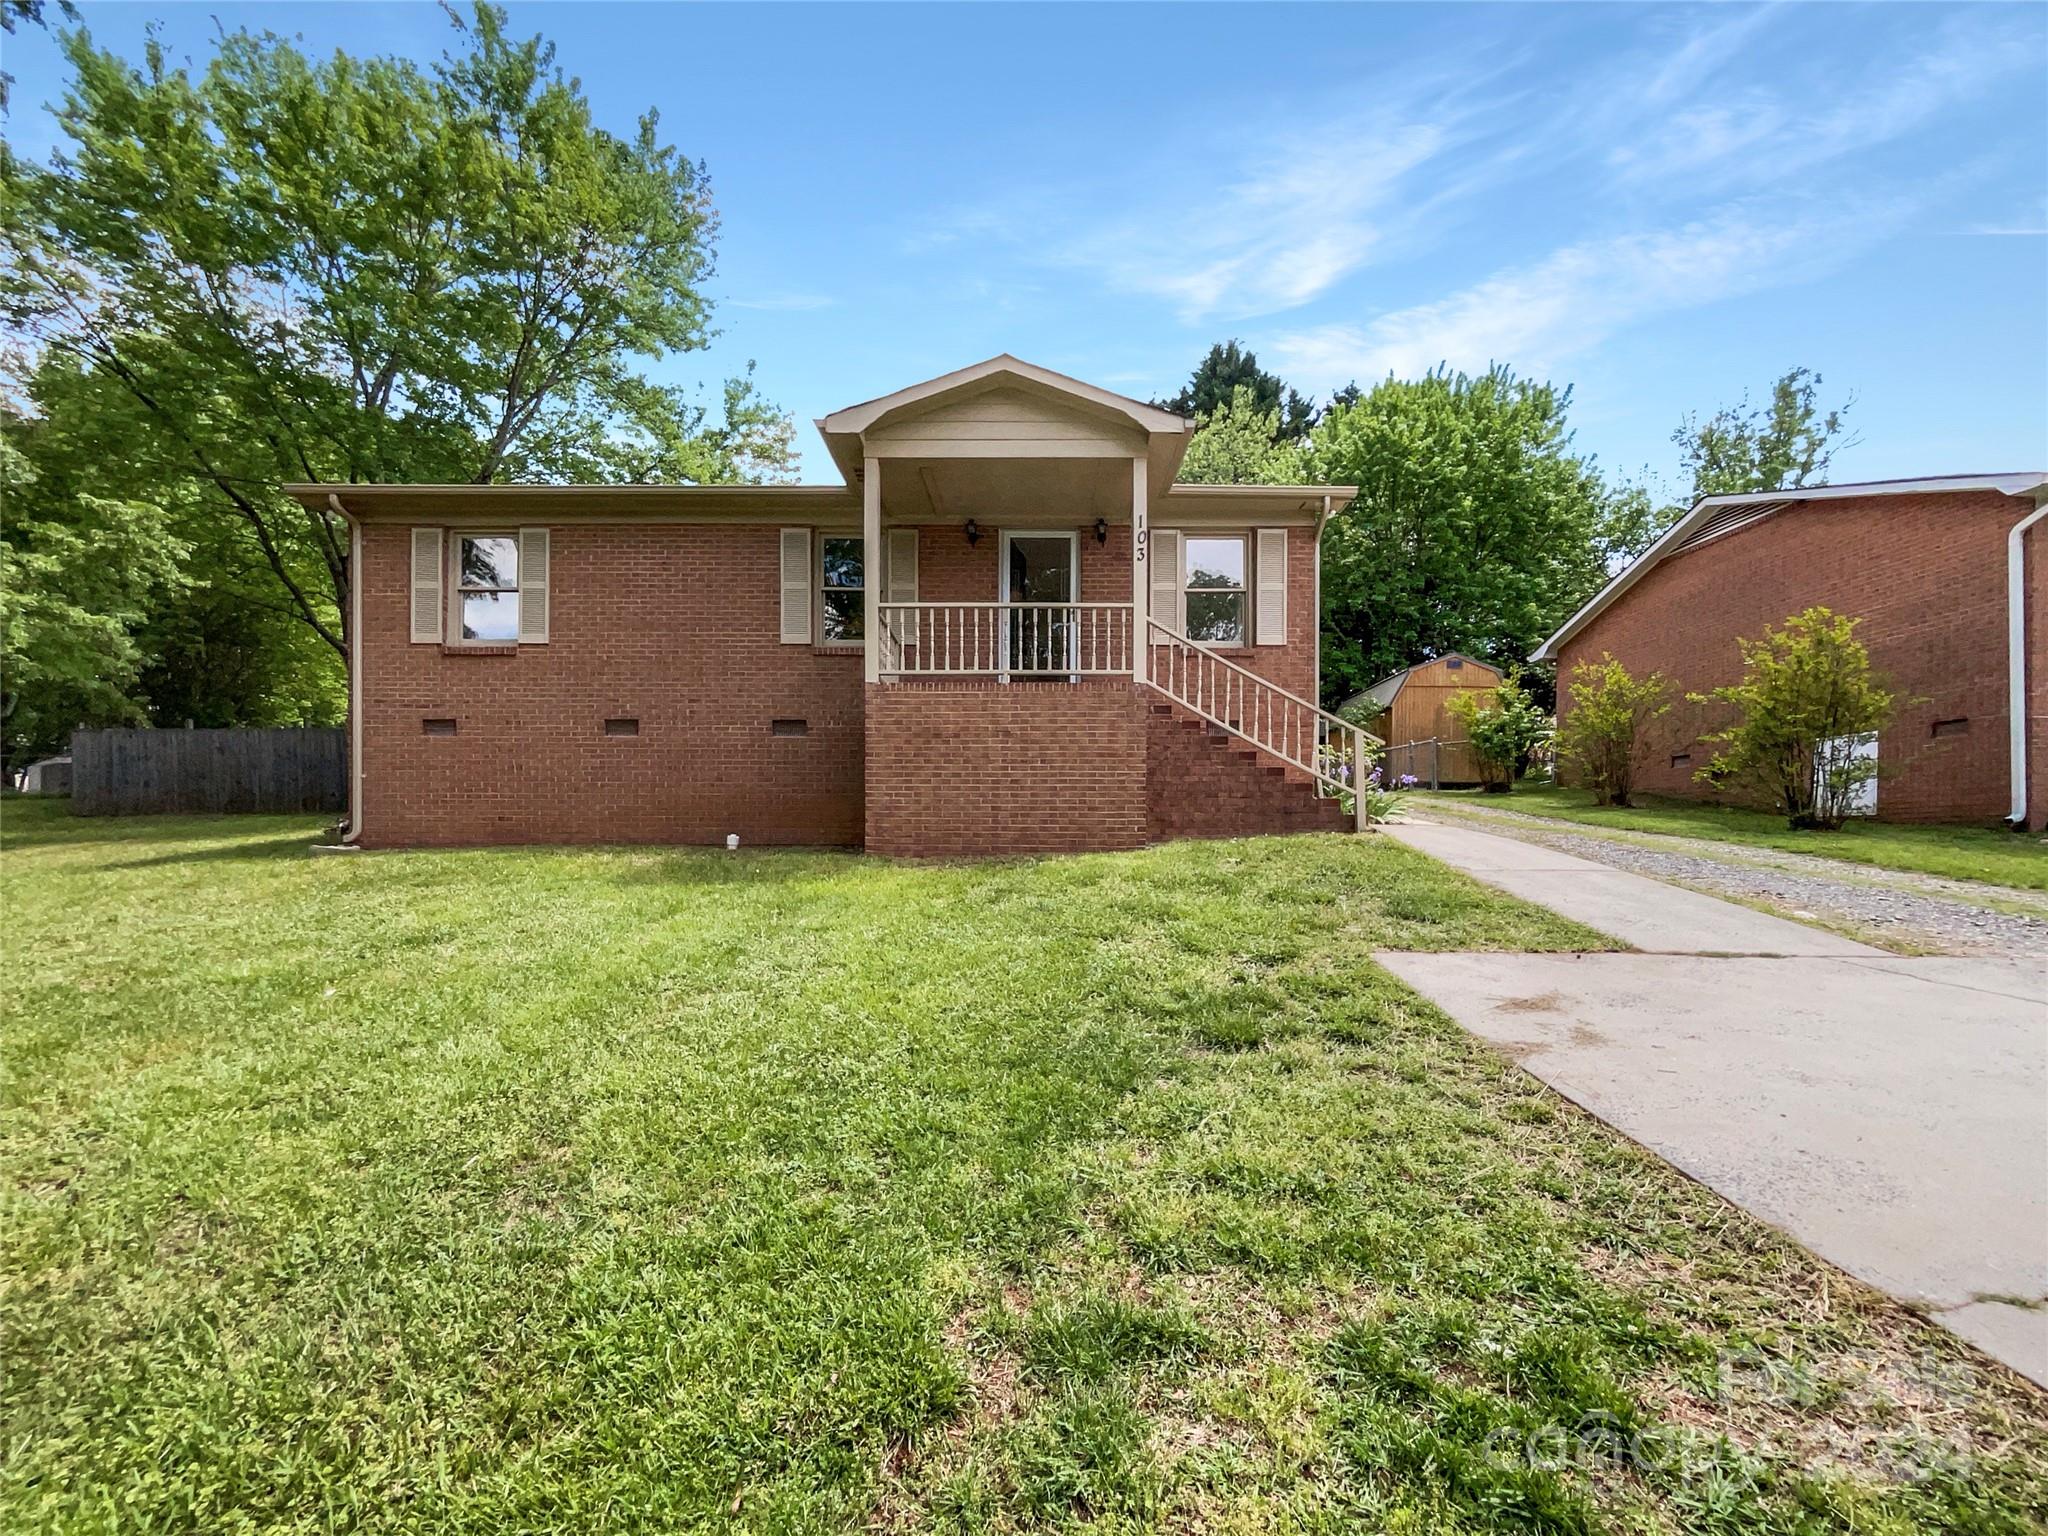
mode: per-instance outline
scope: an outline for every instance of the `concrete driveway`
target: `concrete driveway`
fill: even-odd
[[[1942,1323],[2037,1382],[2048,1385],[2048,979],[2038,966],[1968,958],[1908,959],[1676,887],[1486,833],[1428,824],[1390,828],[1390,834],[1496,885],[1609,933],[1648,952],[1578,955],[1381,953],[1379,962],[1558,1091],[1859,1278],[1930,1310]]]

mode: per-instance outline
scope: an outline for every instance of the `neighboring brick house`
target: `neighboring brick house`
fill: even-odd
[[[352,533],[350,840],[366,847],[589,841],[847,845],[911,855],[1126,848],[1161,839],[1351,826],[1336,798],[1367,738],[1316,707],[1319,531],[1353,488],[1176,485],[1191,421],[1005,356],[831,415],[817,422],[844,486],[291,486],[290,495],[346,516]]]
[[[1609,652],[1638,675],[1661,670],[1685,691],[1704,692],[1742,677],[1737,637],[1751,638],[1816,604],[1863,621],[1857,634],[1901,700],[1893,725],[1879,734],[1875,815],[1900,821],[2048,823],[2048,519],[2048,474],[2026,473],[1875,482],[1704,499],[1535,652],[1532,660],[1558,663],[1560,717],[1568,715],[1571,671]],[[1693,777],[1715,750],[1699,736],[1715,726],[1709,710],[1681,702],[1666,719],[1638,787],[1651,794],[1706,797],[1710,792]]]

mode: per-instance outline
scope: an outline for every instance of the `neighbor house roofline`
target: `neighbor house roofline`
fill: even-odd
[[[2048,485],[2048,473],[2040,471],[1910,478],[1844,483],[1795,489],[1709,496],[1699,500],[1651,546],[1618,573],[1530,656],[1532,662],[1556,661],[1566,643],[1664,559],[1686,547],[1700,533],[1712,538],[1768,516],[1794,503],[1907,494],[1951,494],[1991,490],[2012,497],[2039,496]],[[1747,509],[1755,516],[1731,520],[1710,531],[1707,524]]]

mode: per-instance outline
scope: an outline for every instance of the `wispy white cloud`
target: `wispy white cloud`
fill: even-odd
[[[1187,323],[1281,312],[1320,298],[1352,273],[1408,244],[1426,219],[1477,190],[1516,149],[1482,142],[1497,135],[1510,104],[1499,95],[1486,99],[1499,67],[1474,69],[1468,57],[1462,76],[1375,83],[1357,93],[1377,101],[1368,111],[1325,115],[1312,133],[1294,127],[1264,132],[1241,120],[1215,142],[1164,159],[1142,159],[1101,184],[1012,189],[1001,201],[949,212],[907,235],[903,249],[912,256],[973,244],[1012,246],[1036,262],[1095,276],[1112,290],[1161,298]],[[1300,102],[1297,120],[1320,116]]]
[[[2048,195],[2043,195],[2030,210],[2016,210],[2009,216],[2001,219],[1981,221],[1969,227],[1966,233],[1997,237],[2048,237]]]
[[[1470,372],[1500,361],[1544,373],[1633,323],[1818,275],[1895,229],[1910,211],[1903,205],[1864,205],[1815,216],[1775,220],[1735,209],[1707,221],[1568,246],[1533,264],[1503,270],[1442,299],[1385,313],[1361,325],[1341,324],[1283,333],[1261,347],[1287,375],[1321,388],[1388,375],[1415,376],[1443,362]]]
[[[729,307],[746,310],[774,312],[801,312],[821,310],[833,306],[837,301],[828,295],[800,292],[729,298],[724,301]]]
[[[1644,42],[1581,73],[1557,73],[1549,55],[1424,58],[1351,94],[1374,105],[1348,114],[1292,103],[1315,130],[1266,130],[1239,118],[1225,135],[1096,183],[1014,188],[988,205],[952,212],[911,237],[911,250],[1007,255],[1168,305],[1185,325],[1236,323],[1329,304],[1364,289],[1359,274],[1376,266],[1414,282],[1419,259],[1470,234],[1471,212],[1499,193],[1510,209],[1537,208],[1530,229],[1575,213],[1581,236],[1467,289],[1371,319],[1296,330],[1284,338],[1292,367],[1330,382],[1436,361],[1565,356],[1641,316],[1766,286],[1817,260],[1834,264],[1894,227],[1881,217],[1861,227],[1839,210],[1879,204],[1902,180],[1861,153],[1929,130],[2038,57],[2039,28],[1981,11],[1930,26],[1878,30],[1853,64],[1800,55],[1818,24],[1796,7],[1645,13]],[[2040,223],[2029,211],[1981,227],[2020,233]],[[1823,228],[1827,250],[1800,250],[1801,232]],[[1759,198],[1788,203],[1776,218],[1757,211]]]
[[[1260,351],[1290,376],[1322,388],[1393,373],[1411,377],[1443,361],[1470,371],[1497,361],[1545,372],[1648,319],[1802,281],[1839,267],[1898,232],[1914,213],[1991,174],[1992,150],[1911,185],[1871,171],[1859,153],[1930,128],[2039,54],[2000,19],[1971,14],[1920,41],[1917,51],[1828,76],[1794,70],[1762,85],[1754,58],[1782,13],[1766,8],[1720,16],[1603,76],[1580,124],[1531,139],[1531,157],[1604,166],[1618,194],[1611,207],[1636,213],[1636,228],[1581,238],[1443,295],[1356,321],[1302,328],[1262,339]],[[1977,232],[2026,234],[2048,222],[2048,207],[1977,225]]]
[[[1631,63],[1631,75],[1641,82],[1634,95],[1641,106],[1660,111],[1691,97],[1725,66],[1741,57],[1763,28],[1771,24],[1782,8],[1772,5],[1760,5],[1739,9],[1730,7],[1705,13],[1712,18],[1701,25],[1686,13],[1677,45],[1661,51],[1645,64]]]
[[[1687,96],[1644,118],[1633,134],[1614,125],[1617,140],[1607,152],[1606,161],[1620,183],[1709,192],[1740,186],[1757,187],[1809,174],[1818,167],[1907,136],[1959,105],[1978,98],[2007,76],[2038,66],[2038,47],[2012,29],[1974,14],[1946,28],[1934,42],[1904,57],[1888,57],[1850,76],[1817,74],[1764,88],[1745,77],[1727,81],[1721,73],[1734,58],[1692,57]],[[1740,29],[1738,22],[1710,34],[1718,45]],[[1655,88],[1640,97],[1640,106],[1659,106]],[[1754,13],[1752,20],[1759,24],[1768,13]]]
[[[1064,241],[1050,253],[1061,264],[1095,270],[1117,289],[1165,298],[1189,323],[1219,315],[1234,317],[1282,311],[1311,301],[1369,262],[1412,216],[1404,208],[1422,200],[1414,184],[1422,170],[1439,162],[1461,136],[1455,115],[1436,120],[1411,119],[1396,108],[1354,120],[1311,139],[1276,142],[1230,170],[1215,190],[1170,204],[1147,203],[1123,217]]]

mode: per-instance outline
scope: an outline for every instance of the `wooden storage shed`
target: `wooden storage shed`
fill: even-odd
[[[1429,784],[1477,784],[1482,774],[1465,738],[1464,730],[1448,711],[1448,700],[1461,691],[1492,691],[1503,679],[1500,669],[1462,654],[1450,653],[1398,671],[1344,702],[1339,711],[1388,743],[1383,766],[1390,781],[1408,773]]]

